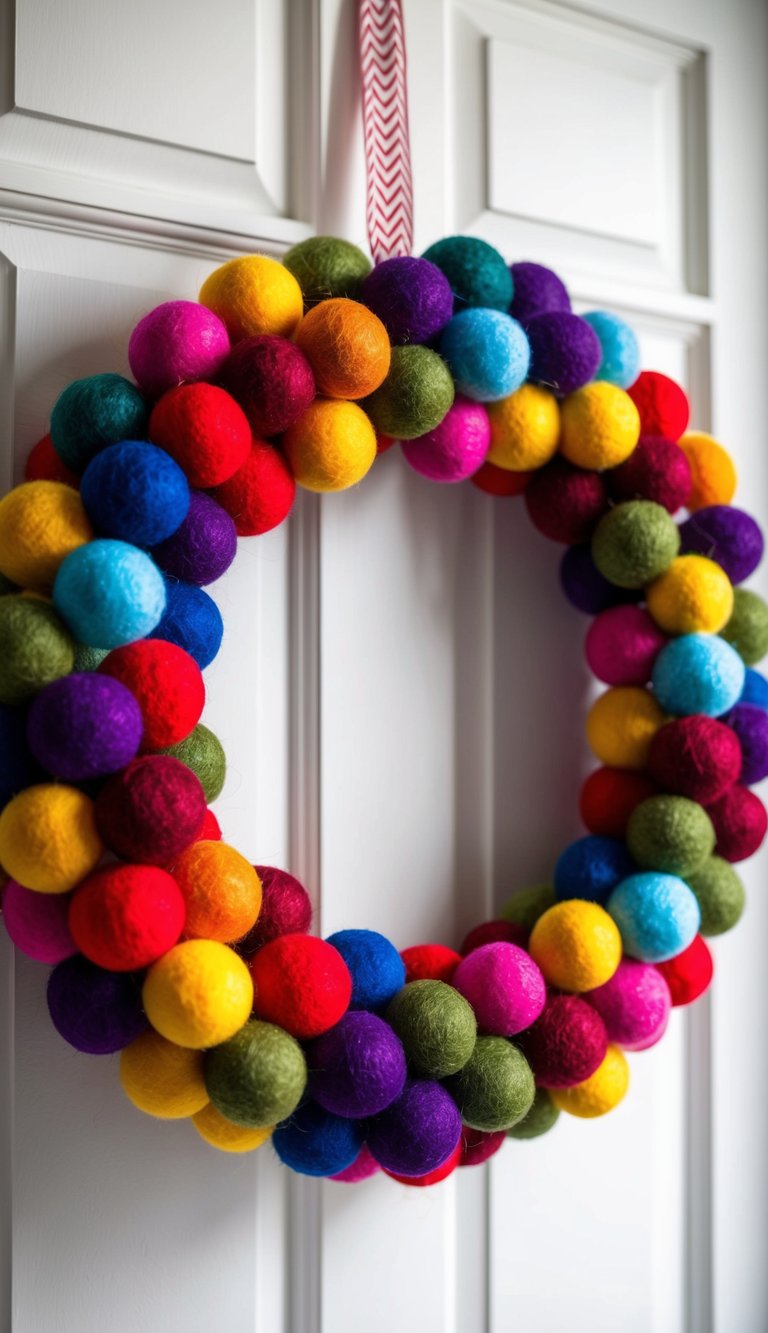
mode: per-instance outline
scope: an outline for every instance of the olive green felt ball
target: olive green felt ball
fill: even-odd
[[[748,589],[737,587],[734,591],[733,611],[724,628],[720,631],[720,635],[735,648],[747,666],[758,664],[768,652],[768,605],[760,595]]]
[[[280,1027],[262,1021],[249,1021],[232,1038],[209,1051],[205,1056],[204,1077],[210,1100],[226,1119],[237,1125],[255,1128],[270,1127],[290,1116],[298,1104],[304,1092],[307,1080],[307,1069],[304,1054],[298,1042]]]
[[[617,505],[600,520],[592,540],[592,555],[595,564],[602,575],[616,586],[630,589],[641,588],[665,571],[679,552],[680,538],[678,527],[666,509],[661,505],[651,501],[637,500]]]
[[[451,374],[446,364],[435,351],[420,345],[392,347],[390,370],[382,385],[362,404],[378,432],[398,440],[414,439],[434,429],[441,422],[453,403],[455,390]]]
[[[553,888],[549,885],[536,885],[522,890],[516,893],[504,903],[499,912],[500,918],[517,925],[530,932],[538,919],[557,901]]]
[[[741,879],[729,862],[718,856],[711,856],[695,873],[687,877],[687,881],[699,904],[701,915],[700,933],[705,936],[719,935],[729,930],[739,921],[745,907],[745,891]]]
[[[70,673],[74,667],[75,647],[73,639],[51,605],[45,600],[15,594],[0,598],[0,701],[12,704],[23,702],[52,681]]]
[[[472,1128],[488,1132],[507,1130],[521,1120],[531,1108],[535,1094],[535,1084],[533,1074],[525,1058],[519,1050],[502,1036],[481,1036],[477,1040],[471,1057],[460,1073],[446,1080],[446,1084],[458,1107],[464,1123]]]
[[[423,1077],[439,1079],[461,1070],[470,1058],[475,1047],[477,1027],[473,1008],[462,995],[447,983],[437,980],[417,980],[406,985],[397,993],[387,1008],[386,1019],[401,1041],[412,1071]]]
[[[350,242],[336,237],[318,236],[309,238],[292,247],[283,257],[283,263],[300,284],[306,308],[326,299],[343,297],[356,299],[363,280],[371,270],[371,263],[363,251]]]
[[[536,1138],[546,1133],[554,1126],[560,1115],[560,1110],[555,1104],[548,1090],[544,1088],[537,1088],[534,1100],[527,1114],[516,1124],[507,1131],[508,1137],[520,1140],[527,1140]]]
[[[207,803],[213,802],[220,794],[223,788],[226,776],[226,758],[224,750],[217,736],[202,723],[198,723],[185,739],[159,752],[176,758],[186,765],[197,777],[201,784]]]
[[[703,866],[714,850],[716,835],[711,821],[705,810],[696,802],[684,797],[664,794],[650,797],[636,805],[628,821],[626,839],[629,852],[639,866],[688,878]]]
[[[108,654],[109,650],[81,644],[77,644],[75,650],[74,671],[78,673],[96,671],[101,663]]]

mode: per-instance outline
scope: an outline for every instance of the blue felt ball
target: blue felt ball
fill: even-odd
[[[26,740],[27,712],[25,708],[0,703],[0,807],[4,806],[13,796],[25,788],[43,780],[43,772],[32,754]]]
[[[759,672],[752,668],[746,668],[744,686],[738,702],[751,704],[768,711],[768,680]]]
[[[562,852],[556,864],[554,875],[554,888],[556,897],[561,900],[575,898],[604,903],[617,885],[637,869],[624,840],[604,836],[588,835],[573,842]]]
[[[152,637],[176,644],[192,656],[202,670],[212,662],[220,649],[224,628],[221,613],[212,598],[200,587],[168,578],[166,582],[166,606],[162,617],[152,632]]]
[[[190,506],[190,489],[184,472],[165,451],[150,443],[130,440],[108,446],[94,457],[83,474],[80,489],[82,502],[95,529],[101,534],[141,546],[151,546],[171,536],[185,519]]]
[[[137,386],[116,373],[104,373],[80,379],[67,386],[59,396],[51,412],[50,425],[52,443],[60,458],[76,473],[82,472],[92,457],[110,444],[125,440],[141,439],[145,432],[148,414],[146,403]]]
[[[458,390],[466,396],[480,402],[496,401],[508,396],[522,385],[528,373],[530,352],[527,338],[520,324],[508,315],[494,309],[470,308],[458,312],[446,326],[440,339],[440,352],[449,366]]]
[[[477,237],[460,235],[443,238],[432,244],[422,256],[438,267],[448,279],[454,296],[454,310],[460,310],[466,306],[490,308],[507,312],[513,298],[514,288],[512,275],[502,254],[487,242]]]
[[[653,689],[662,708],[667,712],[678,715],[704,714],[713,717],[718,717],[729,710],[738,701],[744,687],[745,669],[742,659],[732,647],[717,636],[698,633],[673,638],[659,653],[654,664],[652,676]]]
[[[607,908],[621,934],[624,951],[629,956],[650,963],[663,962],[679,954],[691,944],[699,929],[701,917],[698,901],[689,886],[676,875],[651,871],[632,875],[620,883],[608,899]]]
[[[346,929],[329,936],[328,941],[342,956],[352,976],[353,986],[350,1008],[373,1010],[384,1007],[405,984],[405,967],[398,951],[386,937],[374,931],[365,929]]]
[[[271,1139],[280,1161],[294,1171],[308,1176],[323,1177],[335,1175],[349,1167],[360,1152],[363,1140],[360,1123],[340,1117],[322,1109],[317,1103],[307,1099],[288,1120],[279,1125]]]
[[[110,649],[148,636],[162,617],[166,602],[165,584],[162,575],[148,555],[133,545],[110,539],[97,539],[74,550],[65,558],[58,570],[53,587],[54,605],[78,642],[87,646]]]
[[[612,383],[623,389],[629,388],[638,377],[641,367],[640,351],[637,338],[631,327],[617,316],[605,311],[592,311],[582,316],[596,333],[601,346],[602,358],[594,378]]]

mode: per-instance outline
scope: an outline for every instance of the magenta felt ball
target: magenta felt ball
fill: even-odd
[[[362,284],[360,299],[385,325],[393,345],[428,342],[439,334],[453,315],[453,293],[448,279],[436,265],[426,259],[407,256],[397,256],[385,260],[375,265]]]
[[[152,554],[157,565],[166,573],[180,580],[199,586],[210,584],[223,575],[233,562],[237,547],[237,534],[234,520],[217,502],[205,493],[192,491],[188,515],[173,535],[153,549]]]
[[[673,514],[688,502],[692,485],[692,475],[688,458],[679,445],[662,437],[641,436],[632,454],[622,464],[605,474],[612,498],[621,501],[641,499],[658,503]]]
[[[375,1014],[360,1010],[349,1012],[329,1031],[309,1043],[306,1052],[309,1071],[309,1094],[326,1110],[347,1118],[358,1119],[376,1115],[386,1109],[402,1092],[406,1078],[406,1058],[401,1042],[389,1025]]]
[[[462,1127],[460,1114],[451,1096],[440,1083],[430,1080],[415,1079],[408,1082],[399,1097],[380,1115],[370,1120],[366,1129],[366,1142],[373,1156],[385,1170],[407,1176],[422,1176],[442,1165],[454,1151],[459,1141]]]
[[[612,686],[645,685],[650,679],[655,659],[667,641],[667,636],[660,630],[646,610],[630,605],[622,605],[602,611],[591,624],[585,640],[585,654],[588,665],[598,679]]]
[[[604,1023],[594,1009],[579,996],[554,994],[549,997],[543,1013],[521,1039],[521,1045],[539,1086],[553,1088],[574,1086],[590,1077],[605,1058],[608,1040]]]
[[[236,344],[221,368],[218,381],[243,409],[255,437],[266,438],[283,433],[298,421],[315,397],[315,383],[311,367],[303,352],[288,339],[274,335],[262,334],[241,340]]]
[[[648,754],[647,770],[662,790],[687,797],[704,805],[717,801],[739,777],[742,765],[741,745],[735,732],[722,722],[701,714],[693,714],[666,722],[653,736]]]
[[[354,1162],[349,1167],[329,1178],[335,1181],[343,1183],[359,1183],[378,1173],[381,1169],[365,1144],[364,1144]]]
[[[525,950],[511,943],[497,942],[483,945],[469,953],[458,966],[450,982],[470,1003],[475,1012],[479,1030],[490,1035],[511,1036],[530,1026],[543,1010],[546,999],[546,987],[541,971]]]
[[[764,549],[764,540],[760,526],[748,513],[729,505],[714,505],[699,509],[680,527],[681,553],[701,554],[713,560],[723,568],[733,585],[740,584],[751,575],[761,562]]]
[[[44,894],[24,888],[13,880],[8,880],[2,898],[2,915],[8,935],[19,950],[35,961],[54,965],[74,955],[77,950],[68,928],[69,894]]]
[[[485,407],[480,403],[458,396],[439,425],[427,434],[403,443],[402,448],[406,460],[414,470],[433,481],[460,482],[475,473],[482,464],[490,446],[490,422]]]
[[[584,319],[567,311],[551,311],[531,318],[526,325],[531,354],[529,379],[547,387],[560,396],[569,394],[593,380],[602,359],[602,348],[596,333]]]
[[[747,787],[759,782],[768,775],[768,712],[761,708],[750,704],[737,704],[721,720],[735,732],[741,745],[742,757],[742,766],[739,781]]]
[[[612,978],[600,987],[585,994],[583,998],[597,1011],[603,1021],[609,1041],[631,1050],[644,1050],[660,1040],[667,1028],[671,1006],[671,998],[668,985],[661,973],[652,965],[635,959],[623,958]]]
[[[510,266],[514,287],[513,299],[510,308],[510,314],[525,326],[533,316],[554,312],[569,312],[571,308],[570,300],[566,287],[556,273],[543,265],[523,260]]]
[[[81,782],[116,772],[130,763],[138,751],[143,731],[142,715],[138,703],[127,687],[115,679],[93,672],[82,672],[63,677],[49,684],[35,698],[28,714],[27,735],[29,747],[40,764],[55,777],[70,782]]]
[[[230,348],[228,332],[221,320],[210,310],[194,302],[177,300],[161,304],[139,321],[130,337],[128,354],[131,370],[140,388],[153,397],[157,397],[173,387],[186,382],[214,379]]]
[[[716,801],[708,806],[707,810],[715,830],[716,840],[715,853],[726,860],[737,862],[753,855],[763,843],[768,829],[768,813],[759,797],[744,786],[735,783]]]

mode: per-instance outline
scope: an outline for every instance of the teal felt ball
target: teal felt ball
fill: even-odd
[[[626,832],[627,847],[637,866],[686,877],[700,869],[714,850],[716,837],[713,825],[707,813],[697,802],[681,796],[663,794],[651,796],[637,805],[630,816]]]
[[[403,987],[390,1003],[386,1011],[386,1019],[400,1039],[412,1071],[421,1077],[440,1079],[465,1067],[475,1046],[477,1026],[472,1007],[457,990],[444,982],[435,980],[421,980],[412,982]]]
[[[64,463],[76,473],[81,473],[92,458],[106,446],[126,440],[140,440],[145,436],[148,415],[146,402],[136,386],[119,374],[105,373],[73,381],[59,396],[51,413],[50,430],[53,446]]]
[[[745,890],[741,879],[728,861],[719,856],[711,856],[695,873],[688,875],[686,881],[697,899],[701,915],[700,933],[705,936],[719,935],[731,929],[739,920],[745,907]]]
[[[211,1102],[227,1120],[244,1127],[270,1127],[290,1116],[297,1107],[306,1087],[307,1071],[305,1056],[298,1042],[280,1027],[262,1021],[249,1021],[230,1039],[210,1050],[205,1057],[204,1074],[206,1086]]]
[[[639,345],[635,333],[627,323],[614,314],[604,311],[591,311],[582,316],[595,332],[601,345],[602,358],[595,376],[596,379],[610,382],[626,390],[635,382],[641,370]]]
[[[722,638],[734,647],[747,666],[753,666],[762,660],[768,652],[768,604],[760,595],[751,590],[739,587],[734,589],[734,599],[733,610],[725,627],[720,631]]]
[[[98,539],[71,551],[59,568],[53,586],[54,605],[78,642],[97,648],[113,648],[146,637],[160,621],[166,606],[165,584],[162,575],[148,555],[131,544],[109,539]]]
[[[519,1049],[501,1036],[482,1036],[477,1039],[471,1058],[459,1073],[446,1080],[446,1084],[458,1107],[464,1123],[475,1129],[490,1132],[509,1129],[522,1119],[531,1108],[535,1094],[534,1076],[528,1063]]]
[[[455,392],[452,376],[444,360],[432,349],[419,345],[392,347],[389,373],[383,383],[362,405],[379,433],[397,440],[410,440],[426,434],[437,427],[453,404]]]
[[[530,362],[530,350],[527,338],[520,324],[508,315],[497,310],[476,307],[461,310],[448,322],[441,336],[440,351],[449,367],[458,390],[466,396],[481,403],[497,401],[515,392],[525,382]]]
[[[511,273],[502,255],[491,245],[479,238],[459,235],[441,239],[430,246],[424,253],[423,258],[428,259],[444,273],[450,283],[454,296],[454,309],[459,310],[467,306],[489,308],[507,312],[513,299],[514,287]]]
[[[674,958],[688,948],[696,936],[700,926],[700,909],[694,893],[679,875],[647,871],[629,877],[616,887],[607,904],[607,910],[619,929],[625,954],[645,962],[658,963]]]
[[[628,589],[640,589],[666,570],[678,553],[680,545],[679,529],[664,506],[651,501],[637,500],[618,504],[602,517],[592,538],[592,557],[599,572],[614,585]]]
[[[529,1110],[523,1118],[507,1130],[508,1137],[519,1140],[527,1140],[539,1137],[546,1133],[553,1128],[559,1117],[560,1111],[546,1088],[537,1088],[534,1100]]]

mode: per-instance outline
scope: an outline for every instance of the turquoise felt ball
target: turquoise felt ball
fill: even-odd
[[[646,962],[657,963],[677,956],[691,944],[699,929],[701,917],[697,899],[687,884],[676,875],[651,871],[630,876],[618,885],[608,900],[607,909],[619,929],[625,954]]]
[[[110,539],[97,539],[72,551],[60,565],[53,587],[54,605],[78,642],[91,647],[110,649],[146,637],[157,626],[166,608],[166,594],[163,576],[148,555],[133,545]]]
[[[480,402],[498,401],[516,391],[525,382],[530,362],[530,350],[527,338],[520,324],[510,316],[497,310],[485,308],[468,308],[455,315],[444,328],[440,343],[440,352],[450,369],[458,390],[466,396]]]
[[[434,242],[424,253],[423,257],[438,267],[448,279],[454,296],[454,309],[459,310],[466,306],[490,308],[507,312],[513,299],[514,286],[511,272],[499,251],[481,238],[469,236],[451,236]]]
[[[148,414],[145,400],[137,387],[124,377],[114,373],[103,373],[74,381],[63,390],[52,409],[50,421],[51,439],[56,452],[66,465],[79,475],[93,456],[107,446],[125,440],[141,440],[145,434]]]
[[[696,633],[673,638],[656,657],[652,674],[653,691],[665,712],[681,716],[697,714],[718,717],[734,706],[744,689],[745,665],[736,650],[718,636]]]
[[[626,322],[615,315],[604,311],[592,311],[582,316],[597,335],[601,347],[602,357],[595,378],[612,383],[623,389],[629,388],[638,377],[641,367],[638,340],[633,330]]]

